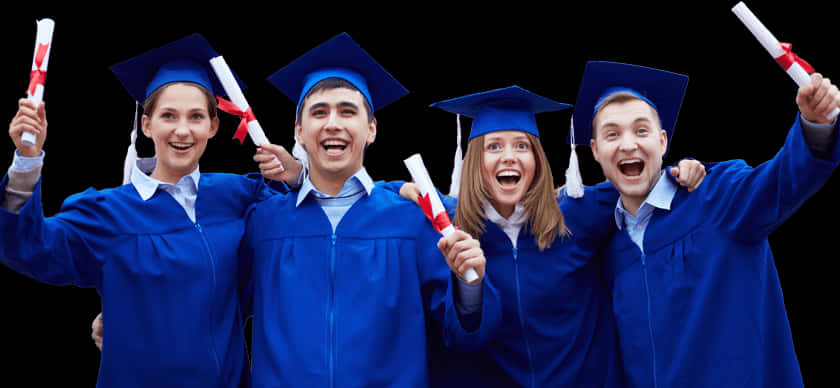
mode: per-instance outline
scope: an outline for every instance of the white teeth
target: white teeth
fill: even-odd
[[[346,146],[346,142],[335,140],[328,140],[322,143],[325,146]]]
[[[638,163],[642,162],[641,159],[630,159],[626,160],[619,162],[620,165],[636,163]]]
[[[519,173],[512,171],[503,171],[496,175],[499,177],[519,177],[520,175]]]

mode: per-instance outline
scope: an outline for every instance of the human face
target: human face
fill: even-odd
[[[218,127],[218,117],[211,118],[208,111],[208,103],[205,94],[196,86],[185,84],[170,84],[162,90],[154,111],[143,115],[141,120],[143,133],[154,141],[157,162],[151,177],[164,182],[176,183],[184,176],[195,170],[209,140],[216,134]]]
[[[369,121],[367,113],[364,107],[365,101],[363,95],[358,91],[340,87],[336,88],[319,90],[306,98],[296,128],[298,140],[308,153],[310,162],[310,179],[319,191],[335,195],[346,180],[362,168],[363,157],[365,146],[373,142],[376,134],[376,120]]]
[[[633,99],[627,101],[608,104],[597,113],[593,121],[593,137],[590,143],[594,158],[601,166],[604,174],[618,190],[625,208],[634,214],[641,205],[660,177],[662,161],[667,145],[667,133],[660,129],[658,117],[650,105],[639,99]]]
[[[512,214],[517,203],[521,201],[531,185],[535,174],[535,157],[532,149],[532,145],[525,132],[511,130],[492,132],[484,135],[483,147],[482,174],[492,204],[499,214],[506,218]]]

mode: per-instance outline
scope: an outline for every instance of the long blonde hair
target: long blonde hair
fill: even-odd
[[[536,163],[533,182],[521,201],[527,214],[528,226],[540,250],[544,250],[552,244],[558,236],[564,237],[571,233],[565,225],[563,215],[556,201],[554,189],[554,180],[546,156],[539,140],[536,136],[526,133],[531,144]],[[456,225],[476,239],[480,238],[485,231],[485,221],[487,217],[483,210],[483,202],[491,200],[482,173],[483,166],[484,134],[474,138],[470,141],[464,158],[455,221]]]

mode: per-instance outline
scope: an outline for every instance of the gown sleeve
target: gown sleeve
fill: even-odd
[[[754,168],[749,166],[742,160],[720,163],[711,169],[709,174],[712,182],[701,184],[700,189],[705,196],[705,202],[710,205],[709,217],[717,221],[720,228],[727,231],[735,238],[750,242],[764,239],[799,208],[804,201],[819,190],[831,175],[833,171],[840,161],[840,145],[835,137],[825,160],[817,156],[809,148],[805,140],[800,120],[797,118],[786,139],[785,143],[779,152],[770,160]],[[705,185],[708,190],[702,190]]]
[[[453,293],[454,281],[451,271],[437,245],[440,236],[430,225],[423,229],[418,237],[417,254],[424,303],[432,318],[441,324],[442,332],[442,337],[446,346],[470,352],[478,350],[492,340],[501,324],[501,304],[500,295],[487,276],[482,280],[482,294],[480,319],[477,325],[473,322],[461,321],[465,319],[471,321],[473,317],[460,317],[455,306]],[[470,330],[471,326],[477,326],[474,330]]]
[[[16,214],[0,207],[0,262],[15,271],[43,282],[55,285],[76,285],[84,287],[95,287],[99,279],[104,255],[108,251],[114,233],[107,228],[102,216],[101,195],[91,189],[83,193],[72,196],[65,201],[59,214],[48,218],[43,216],[41,204],[41,184],[39,180],[31,197]],[[7,176],[0,184],[0,191],[6,191]]]

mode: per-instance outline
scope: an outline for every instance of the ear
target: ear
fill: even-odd
[[[668,136],[666,131],[664,130],[660,130],[660,141],[662,148],[663,152],[663,156],[664,156],[666,149],[667,151],[668,140]]]
[[[376,135],[377,127],[377,123],[376,119],[373,119],[369,124],[369,130],[368,137],[366,141],[367,144],[371,144],[374,142]]]
[[[141,129],[144,135],[148,138],[152,138],[149,119],[148,115],[144,114],[141,117]]]
[[[301,124],[297,121],[295,124],[295,138],[296,142],[303,146],[305,145],[302,136],[301,137],[302,128]]]
[[[590,140],[590,148],[593,155],[594,160],[600,164],[600,162],[598,156],[597,144],[594,138]]]
[[[218,117],[218,115],[211,120],[211,125],[210,132],[208,138],[213,138],[217,133],[219,126],[220,121]]]

